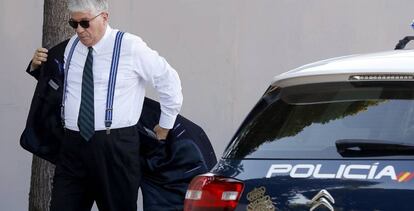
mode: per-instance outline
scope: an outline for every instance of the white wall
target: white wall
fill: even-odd
[[[42,9],[43,5],[41,0],[30,1],[18,0],[1,0],[0,5],[0,76],[0,165],[0,210],[9,211],[18,211],[27,210],[28,201],[27,203],[30,180],[30,176],[31,156],[20,148],[18,141],[22,130],[24,126],[29,104],[32,96],[35,84],[24,72],[28,61],[31,56],[32,50],[41,43],[41,39]]]
[[[227,143],[242,120],[267,87],[273,76],[306,63],[335,56],[393,49],[398,39],[413,33],[409,26],[414,16],[414,0],[257,0],[253,1],[242,0],[111,0],[111,26],[140,35],[154,49],[158,50],[178,71],[182,79],[184,96],[183,114],[201,125],[210,137],[218,156],[222,153]],[[23,72],[34,49],[41,44],[41,36],[43,4],[41,0],[26,1],[20,0],[1,0],[0,5],[0,35],[1,41],[0,62],[1,66],[0,89],[0,210],[14,211],[26,210],[30,176],[31,156],[18,146],[19,135],[24,125],[35,82]]]

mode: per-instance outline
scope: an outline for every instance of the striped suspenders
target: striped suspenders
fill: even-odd
[[[122,42],[122,38],[124,34],[124,32],[122,32],[118,31],[116,36],[115,43],[113,51],[112,61],[110,75],[108,83],[107,99],[105,117],[105,125],[107,132],[108,135],[110,131],[110,127],[112,123],[113,105],[114,96],[116,80],[117,73],[119,61],[121,44]]]
[[[105,117],[105,125],[108,135],[110,131],[110,127],[112,123],[113,109],[113,103],[115,90],[116,78],[118,67],[120,54],[120,50],[123,36],[125,32],[118,31],[116,35],[113,51],[111,67],[108,84],[107,100],[106,104]],[[64,74],[64,79],[63,94],[61,106],[61,118],[63,127],[65,128],[65,120],[64,109],[66,97],[67,87],[67,77],[70,64],[75,48],[79,41],[79,38],[76,38],[73,43],[70,49],[68,57],[65,65]]]

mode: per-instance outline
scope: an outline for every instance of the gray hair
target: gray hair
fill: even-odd
[[[69,0],[68,3],[68,8],[70,12],[78,12],[92,10],[90,11],[97,12],[108,11],[108,0]]]

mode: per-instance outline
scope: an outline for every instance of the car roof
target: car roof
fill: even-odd
[[[272,82],[273,85],[282,87],[302,84],[313,83],[330,82],[349,81],[351,75],[388,75],[392,74],[405,75],[414,75],[414,50],[395,50],[393,51],[381,52],[377,53],[353,55],[334,58],[325,60],[305,65],[287,72],[281,74],[275,77]]]

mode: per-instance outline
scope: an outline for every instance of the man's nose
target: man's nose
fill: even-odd
[[[84,28],[79,24],[77,28],[76,27],[76,31],[78,34],[84,32],[85,30],[85,28]]]

